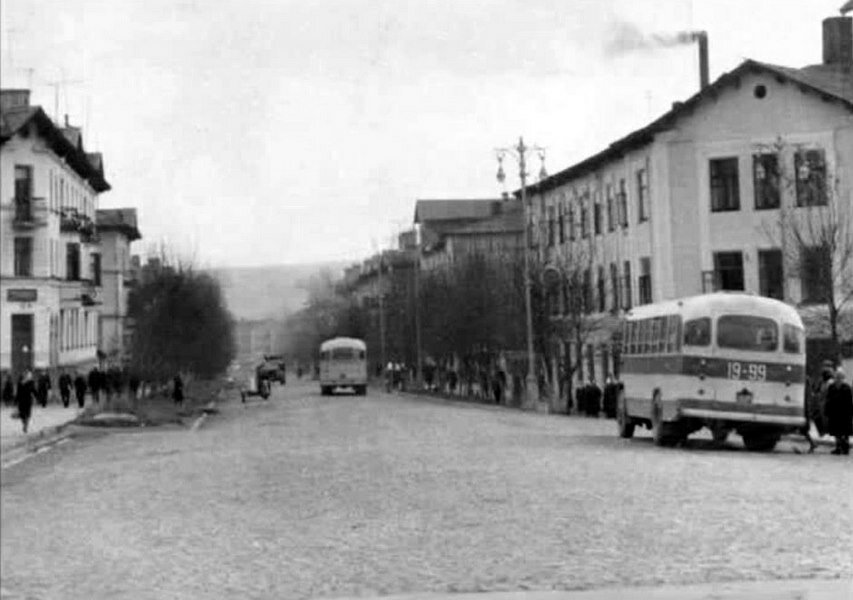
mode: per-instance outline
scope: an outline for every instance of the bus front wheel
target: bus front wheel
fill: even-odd
[[[627,409],[624,391],[620,391],[617,399],[616,416],[619,437],[628,439],[633,437],[635,426],[634,422],[628,414]]]

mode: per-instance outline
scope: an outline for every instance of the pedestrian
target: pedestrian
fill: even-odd
[[[40,371],[36,380],[36,393],[37,399],[41,407],[44,408],[47,406],[50,390],[52,387],[49,375],[48,375],[47,371]]]
[[[27,434],[30,419],[32,414],[32,408],[36,395],[36,386],[31,372],[26,370],[18,385],[16,400],[18,415],[22,423],[23,432]]]
[[[91,394],[93,401],[97,403],[100,401],[101,382],[101,373],[96,365],[91,370],[88,375],[88,388]]]
[[[2,394],[2,400],[4,405],[9,406],[13,406],[15,403],[15,391],[13,382],[11,374],[5,379],[3,387]]]
[[[175,405],[182,405],[184,398],[183,382],[180,374],[176,374],[173,380],[173,388],[172,397]]]
[[[839,367],[835,373],[833,384],[828,388],[824,413],[826,418],[827,432],[835,438],[835,448],[831,453],[835,455],[849,455],[850,451],[849,437],[853,434],[853,391],[845,379],[844,371]]]
[[[138,398],[138,393],[140,388],[141,382],[139,378],[135,372],[131,372],[128,382],[129,388],[131,395],[132,399],[135,400]]]
[[[606,417],[611,419],[616,417],[616,400],[618,392],[618,387],[612,374],[608,374],[606,380],[603,395],[603,409]]]
[[[588,415],[591,416],[598,417],[601,410],[602,389],[597,384],[594,379],[590,378],[588,386],[588,392],[587,401]]]
[[[78,408],[83,409],[85,404],[85,397],[87,390],[87,382],[81,373],[77,373],[74,380],[74,384],[75,392],[78,404]]]
[[[70,403],[71,390],[73,385],[71,377],[64,369],[58,379],[58,386],[63,407],[68,408]]]

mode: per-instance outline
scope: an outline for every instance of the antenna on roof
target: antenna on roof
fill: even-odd
[[[64,95],[65,94],[66,111],[67,113],[68,101],[65,86],[80,84],[85,82],[85,80],[79,79],[65,79],[63,70],[60,78],[57,80],[44,82],[48,85],[54,88],[54,111],[53,116],[56,123],[60,123],[59,114],[59,93],[61,87]]]

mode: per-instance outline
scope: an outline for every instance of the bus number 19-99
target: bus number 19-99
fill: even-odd
[[[728,362],[728,378],[737,380],[744,379],[751,381],[762,381],[766,380],[766,365],[753,363]]]

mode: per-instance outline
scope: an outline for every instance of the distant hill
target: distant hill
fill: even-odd
[[[219,268],[209,270],[221,283],[229,309],[235,318],[252,320],[265,319],[280,319],[302,307],[309,297],[307,289],[310,279],[328,269],[337,279],[349,262],[331,262],[326,263],[282,265],[255,267],[241,267]]]

